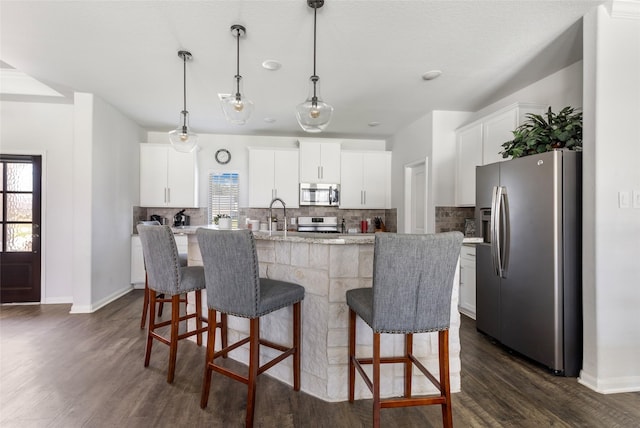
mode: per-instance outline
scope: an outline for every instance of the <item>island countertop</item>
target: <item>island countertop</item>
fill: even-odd
[[[278,241],[336,245],[361,244],[373,244],[375,235],[374,233],[358,234],[318,233],[314,232],[305,232],[287,231],[286,233],[282,231],[272,232],[271,234],[267,231],[254,231],[255,240]],[[191,226],[171,227],[175,234],[194,235],[199,228],[218,229],[216,225],[203,225],[199,226]]]
[[[267,231],[254,231],[255,240],[277,241],[337,245],[362,244],[373,244],[375,240],[375,233],[359,233],[351,234],[329,233],[307,232],[287,231],[286,233],[282,231],[272,232],[271,234]],[[202,225],[198,226],[191,226],[171,227],[175,234],[194,235],[198,228],[219,229],[214,225]],[[466,244],[474,244],[482,241],[482,238],[473,238],[466,237],[462,240]]]

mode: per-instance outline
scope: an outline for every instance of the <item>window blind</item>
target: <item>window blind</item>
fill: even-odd
[[[238,227],[239,173],[235,172],[214,172],[209,174],[208,216],[210,224],[214,223],[214,218],[218,215],[228,215],[232,220],[232,227]]]

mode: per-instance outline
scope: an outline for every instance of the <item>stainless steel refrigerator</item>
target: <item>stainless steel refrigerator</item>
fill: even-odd
[[[581,153],[558,150],[478,167],[476,171],[476,229],[481,231],[486,241],[476,246],[476,324],[478,330],[494,338],[507,347],[546,366],[555,373],[568,376],[577,376],[582,365],[581,236]]]

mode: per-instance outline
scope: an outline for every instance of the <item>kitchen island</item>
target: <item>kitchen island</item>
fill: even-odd
[[[304,286],[306,292],[302,307],[302,325],[301,390],[327,401],[347,401],[348,379],[348,311],[345,294],[348,289],[372,286],[374,234],[343,235],[289,232],[278,232],[270,236],[268,232],[256,232],[255,236],[260,270],[260,276],[293,282]],[[458,311],[458,277],[456,273],[451,310],[450,350],[451,391],[460,391],[459,327],[460,317]],[[292,308],[286,308],[261,318],[261,336],[290,344]],[[433,373],[437,373],[437,333],[414,334],[414,353]],[[381,395],[396,396],[403,394],[402,365],[389,365],[382,368]],[[371,355],[372,335],[369,327],[358,318],[358,354]],[[199,266],[202,262],[195,232],[196,226],[179,231],[188,235],[189,264]],[[229,341],[248,335],[249,323],[247,319],[229,317]],[[264,373],[292,385],[291,360],[287,360]],[[382,355],[404,348],[403,335],[389,335],[382,336]],[[435,393],[435,388],[421,375],[413,378],[413,394]],[[243,347],[231,353],[230,357],[246,364],[248,360],[248,348]],[[371,398],[370,393],[359,377],[356,383],[356,398]],[[263,355],[271,355],[271,349],[261,349]]]

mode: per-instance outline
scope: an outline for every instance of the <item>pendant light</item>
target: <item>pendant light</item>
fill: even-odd
[[[180,119],[181,125],[169,133],[169,139],[174,149],[180,152],[191,152],[196,148],[198,135],[190,131],[188,123],[189,121],[189,114],[186,107],[186,65],[187,61],[192,59],[192,55],[189,51],[178,50],[178,55],[183,61],[183,109],[180,114]]]
[[[319,78],[316,73],[316,31],[317,9],[324,5],[324,0],[307,0],[308,6],[314,9],[314,35],[313,58],[313,74],[310,78],[309,94],[305,102],[299,104],[296,108],[296,114],[298,122],[304,131],[312,133],[317,133],[322,131],[327,127],[332,115],[333,107],[323,101],[320,97]]]
[[[226,118],[229,122],[235,125],[244,125],[251,115],[253,108],[253,102],[242,95],[241,88],[241,81],[242,77],[239,71],[239,39],[246,34],[246,30],[244,26],[237,24],[231,25],[231,34],[235,37],[237,42],[236,57],[236,70],[234,90],[231,95],[222,98],[222,108]]]

